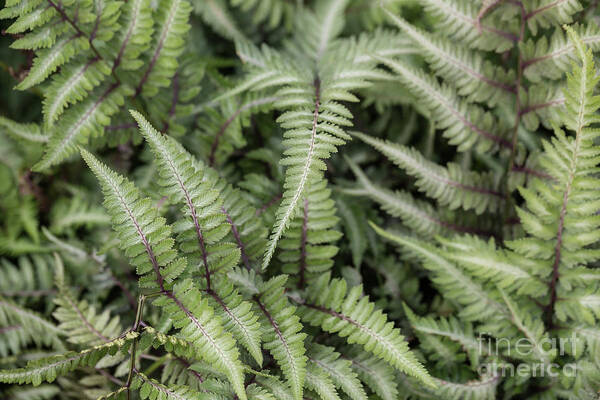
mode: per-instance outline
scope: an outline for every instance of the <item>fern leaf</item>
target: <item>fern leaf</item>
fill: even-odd
[[[155,42],[152,49],[150,61],[136,89],[136,94],[142,93],[146,96],[155,96],[159,88],[169,86],[171,79],[175,73],[178,65],[176,60],[182,52],[184,46],[186,33],[190,29],[190,25],[187,23],[192,7],[188,1],[184,0],[163,0],[157,5],[158,14],[158,18],[156,19],[157,31]]]
[[[261,326],[257,317],[252,310],[251,304],[243,299],[235,288],[227,279],[223,279],[223,282],[215,282],[215,291],[209,292],[213,300],[213,308],[221,308],[225,311],[224,318],[224,328],[232,333],[235,339],[246,348],[259,365],[262,365],[263,359],[261,348]]]
[[[348,344],[356,343],[364,346],[365,350],[382,359],[398,370],[414,376],[427,385],[436,386],[425,369],[410,351],[406,342],[398,329],[393,327],[393,323],[387,321],[387,316],[380,310],[375,309],[375,305],[369,301],[368,297],[362,296],[362,286],[355,286],[348,292],[346,281],[341,279],[330,280],[330,274],[326,273],[308,289],[308,297],[305,302],[301,302],[304,320],[312,325],[317,326],[330,333],[337,333],[342,337],[347,337]]]
[[[7,400],[49,400],[53,398],[58,395],[61,391],[59,387],[55,385],[45,384],[36,387],[23,387],[25,388],[17,387],[11,390],[7,391]]]
[[[19,257],[15,263],[11,262],[7,259],[0,259],[0,296],[9,297],[26,297],[30,296],[35,297],[47,294],[52,294],[52,269],[54,265],[52,258],[48,255],[32,254],[32,255]]]
[[[339,250],[334,244],[336,240],[340,238],[341,234],[333,229],[339,221],[335,215],[335,203],[330,197],[330,192],[324,179],[313,184],[308,190],[303,202],[302,215],[292,221],[279,246],[282,251],[279,257],[284,263],[282,269],[284,273],[296,275],[298,279],[298,287],[303,288],[308,283],[313,281],[315,277],[328,270],[333,266],[333,258]]]
[[[113,227],[119,238],[120,246],[136,268],[140,279],[140,286],[164,290],[166,284],[171,282],[182,273],[186,266],[186,259],[178,258],[176,252],[173,248],[174,240],[170,238],[171,230],[164,218],[160,217],[149,198],[142,199],[138,190],[131,182],[111,170],[99,161],[91,154],[85,150],[81,149],[82,156],[101,184],[105,198],[105,206],[112,219]]]
[[[336,387],[341,389],[353,400],[367,400],[367,396],[363,387],[358,377],[351,368],[352,362],[348,360],[341,358],[339,353],[335,352],[334,348],[317,344],[312,344],[309,348],[308,354],[309,360],[316,368],[329,376]]]
[[[465,173],[464,169],[452,162],[445,168],[428,160],[417,150],[404,146],[375,138],[358,132],[352,132],[352,134],[375,148],[410,175],[417,178],[416,185],[430,197],[435,199],[442,205],[454,209],[460,207],[466,210],[473,209],[479,214],[487,210],[495,212],[502,203],[503,196],[498,190],[491,174],[482,174],[472,171]]]
[[[81,101],[86,98],[93,89],[102,83],[106,76],[110,74],[111,70],[106,62],[97,58],[70,64],[64,68],[61,74],[57,74],[49,87],[45,92],[45,97],[43,105],[43,113],[47,127],[52,127],[56,121],[70,104],[74,104]]]
[[[465,43],[474,48],[485,50],[494,50],[499,53],[506,51],[512,47],[514,42],[518,41],[518,26],[512,21],[505,21],[500,18],[495,18],[490,21],[485,21],[481,23],[478,18],[478,5],[469,0],[425,0],[424,3],[425,8],[428,12],[436,17],[440,24],[439,29],[449,33],[449,36],[454,39]]]
[[[166,400],[186,400],[199,399],[203,398],[202,394],[186,386],[180,385],[166,386],[138,371],[132,382],[131,389],[138,391],[141,399],[156,399],[158,398]]]
[[[566,27],[567,32],[578,54],[579,63],[574,62],[572,72],[567,75],[567,85],[564,91],[565,108],[560,120],[575,136],[569,136],[559,128],[555,128],[555,137],[549,142],[544,142],[544,154],[539,163],[553,179],[550,183],[539,179],[532,180],[529,187],[521,189],[527,207],[516,209],[527,237],[506,244],[523,257],[538,261],[541,266],[538,270],[552,273],[548,285],[550,292],[545,316],[549,323],[553,317],[555,304],[559,300],[557,294],[569,280],[562,281],[560,277],[581,264],[592,262],[600,258],[600,253],[589,245],[598,240],[598,227],[600,223],[596,215],[598,204],[592,188],[598,179],[594,176],[599,161],[597,155],[598,149],[594,142],[598,135],[596,112],[600,106],[600,97],[593,95],[599,79],[595,73],[592,52],[582,43],[574,29]]]
[[[187,241],[181,247],[187,252],[192,251],[198,253],[207,282],[207,288],[211,289],[210,278],[212,264],[209,259],[210,247],[213,243],[222,246],[219,242],[227,233],[229,229],[226,218],[221,209],[220,191],[216,187],[216,178],[198,162],[177,143],[162,136],[138,113],[132,111],[132,114],[140,126],[142,134],[148,142],[159,162],[159,172],[162,178],[159,184],[162,188],[162,194],[171,198],[175,202],[183,205],[185,213],[189,218],[188,223],[179,222],[177,230],[181,232],[178,239]],[[237,262],[238,253],[231,249],[232,256],[223,256],[216,264],[215,269],[219,269],[218,264],[224,264],[225,267],[234,266]],[[221,248],[222,253],[226,252],[226,248]]]
[[[578,0],[563,0],[559,1],[545,0],[534,0],[524,4],[527,20],[528,27],[532,31],[533,35],[537,35],[537,29],[560,25],[572,22],[574,14],[582,10],[582,6]]]
[[[318,394],[321,399],[326,400],[341,400],[337,393],[336,389],[333,383],[330,378],[313,364],[309,362],[306,372],[306,380],[305,384],[308,389],[313,391]]]
[[[152,8],[150,5],[150,0],[133,0],[125,3],[123,12],[120,19],[121,28],[116,36],[112,40],[114,48],[119,48],[118,52],[113,64],[112,70],[119,68],[126,70],[136,70],[142,67],[143,63],[139,56],[149,48],[153,30]]]
[[[65,37],[59,41],[50,49],[40,50],[26,78],[21,81],[15,88],[19,90],[26,90],[44,81],[48,76],[54,72],[61,66],[66,63],[80,51],[87,49],[89,45],[88,41],[84,38],[75,35]]]
[[[87,203],[82,197],[76,196],[69,199],[59,199],[52,208],[50,215],[51,222],[50,227],[51,231],[58,234],[84,226],[88,228],[96,226],[103,226],[110,225],[110,218],[106,212],[99,206],[94,206]]]
[[[78,352],[72,352],[28,362],[26,367],[13,370],[0,370],[0,382],[5,383],[15,383],[20,384],[31,383],[35,386],[39,385],[43,382],[53,382],[57,377],[79,368],[91,366],[95,366],[97,362],[107,354],[114,355],[120,351],[125,353],[128,349],[130,344],[139,334],[135,332],[129,332],[124,337],[115,339],[106,343]]]
[[[550,340],[549,334],[545,332],[542,320],[536,317],[536,313],[523,307],[517,307],[516,303],[513,301],[500,289],[503,298],[510,312],[511,320],[514,325],[518,330],[527,340],[528,345],[531,349],[531,353],[540,361],[545,365],[549,364],[556,355],[558,349],[554,348],[548,349],[543,346],[544,343]],[[529,355],[530,351],[525,353]]]
[[[554,80],[561,79],[571,66],[571,62],[577,58],[577,51],[576,47],[562,29],[557,28],[549,41],[546,37],[542,37],[537,41],[530,39],[521,46],[524,76],[529,80],[533,82],[541,82],[545,77]],[[600,49],[600,29],[594,24],[588,24],[584,25],[574,24],[572,27],[577,33],[583,43],[594,51]]]
[[[260,286],[260,295],[255,295],[254,300],[259,309],[263,319],[262,325],[273,328],[264,331],[263,336],[264,347],[269,350],[279,365],[293,394],[295,400],[301,400],[306,372],[307,358],[305,354],[304,340],[307,334],[300,332],[302,328],[298,318],[295,314],[295,307],[290,305],[284,293],[284,284],[287,279],[287,275],[280,275],[271,279]]]
[[[276,399],[281,400],[295,400],[289,389],[281,380],[275,377],[257,376],[256,381],[262,386],[266,388],[274,395]]]
[[[37,171],[43,171],[59,163],[77,151],[77,145],[87,142],[89,136],[99,136],[103,134],[105,126],[109,124],[111,115],[116,113],[124,102],[124,98],[131,93],[130,87],[114,84],[107,87],[98,87],[87,100],[71,108],[68,114],[64,116],[59,123],[55,125],[51,132],[51,136],[43,158],[32,168]]]
[[[20,123],[16,122],[4,117],[0,116],[0,127],[4,128],[5,132],[12,137],[18,140],[22,140],[27,142],[44,143],[48,141],[47,136],[42,133],[39,126],[37,124],[29,123]]]
[[[45,319],[37,313],[14,303],[6,299],[0,297],[0,323],[4,326],[20,326],[30,332],[33,339],[42,339],[42,343],[50,345],[58,350],[62,350],[64,346],[61,339],[66,333],[61,329]]]
[[[360,195],[368,197],[380,205],[383,210],[395,217],[399,217],[405,225],[419,234],[428,237],[432,237],[447,230],[460,230],[458,226],[453,226],[450,222],[445,220],[439,213],[435,211],[431,204],[421,200],[416,200],[408,191],[397,191],[393,192],[383,188],[371,182],[361,169],[347,157],[346,161],[364,189],[359,190],[355,189],[344,192],[353,195]]]
[[[255,25],[263,23],[270,29],[274,29],[279,26],[284,22],[284,26],[289,26],[291,21],[293,21],[294,13],[295,9],[293,5],[283,0],[268,0],[264,1],[258,0],[230,0],[231,4],[236,7],[240,7],[241,10],[252,13],[252,20]]]
[[[510,252],[497,249],[492,238],[487,243],[480,239],[470,236],[463,236],[450,239],[438,239],[443,246],[444,257],[456,263],[470,272],[475,277],[480,279],[489,280],[499,287],[507,291],[515,291],[520,294],[536,297],[546,289],[546,285],[535,276],[540,266],[534,262],[529,262]]]
[[[367,386],[383,400],[394,400],[398,398],[398,394],[397,381],[394,369],[381,359],[375,358],[365,351],[355,348],[348,352],[344,357],[352,363],[351,365],[353,370]]]
[[[514,91],[511,82],[515,80],[505,72],[494,66],[490,61],[485,61],[479,54],[468,49],[457,45],[448,39],[433,36],[413,26],[402,18],[384,8],[385,12],[395,25],[408,35],[425,53],[426,59],[435,71],[439,75],[456,87],[459,95],[466,96],[473,101],[485,102],[492,106],[501,101],[506,100],[506,96]]]
[[[404,310],[410,322],[412,329],[418,334],[425,336],[434,336],[447,339],[459,345],[462,350],[468,353],[469,359],[473,366],[478,366],[480,356],[493,356],[493,354],[489,354],[481,343],[479,338],[475,337],[472,325],[468,323],[463,323],[454,317],[436,319],[416,316],[412,310],[404,304]]]
[[[222,372],[226,374],[240,399],[247,399],[243,381],[243,367],[239,359],[239,352],[236,343],[231,334],[224,330],[220,318],[215,315],[214,311],[189,278],[175,285],[172,292],[168,292],[163,296],[155,300],[154,304],[161,306],[173,321],[174,326],[181,330],[179,336],[194,344],[198,356],[213,364]]]
[[[231,233],[240,250],[241,259],[246,269],[252,269],[254,265],[258,265],[267,241],[268,230],[265,225],[262,219],[256,217],[258,211],[243,197],[245,193],[228,185],[220,192],[223,199],[222,211],[231,229]]]
[[[433,78],[403,62],[385,57],[376,56],[379,60],[396,72],[399,80],[420,99],[420,103],[429,110],[438,127],[445,130],[444,135],[448,140],[450,144],[458,146],[458,151],[466,151],[475,146],[480,151],[485,151],[495,147],[510,147],[510,143],[505,137],[505,130],[493,116],[477,106],[468,104],[460,100],[455,92],[449,86],[441,85]]]
[[[243,39],[245,36],[242,32],[237,24],[237,22],[228,9],[224,0],[208,0],[201,2],[194,2],[194,10],[196,14],[200,14],[204,21],[210,26],[219,34],[231,40]]]
[[[121,332],[121,328],[118,316],[111,318],[109,310],[97,314],[95,307],[90,305],[84,300],[78,302],[65,283],[64,272],[64,267],[61,259],[55,253],[55,284],[59,290],[59,294],[55,301],[58,307],[52,314],[60,323],[58,328],[65,331],[68,335],[68,341],[72,343],[81,344],[92,346],[107,342],[112,338],[117,337]]]
[[[461,271],[455,264],[445,259],[437,248],[409,237],[393,234],[382,229],[371,223],[372,227],[378,234],[391,241],[396,242],[417,255],[424,262],[423,267],[434,273],[433,282],[442,288],[444,294],[465,307],[461,311],[461,317],[467,320],[475,320],[495,316],[508,316],[508,309],[497,301],[497,297],[490,293],[483,287]]]

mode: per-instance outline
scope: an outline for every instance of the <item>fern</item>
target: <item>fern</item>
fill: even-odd
[[[57,328],[64,330],[69,336],[69,342],[79,344],[92,345],[96,345],[107,342],[112,338],[117,336],[121,333],[121,328],[118,317],[111,318],[109,310],[97,315],[95,308],[89,305],[85,300],[79,301],[74,297],[70,290],[66,285],[64,275],[64,267],[61,260],[56,255],[55,270],[55,283],[59,291],[59,295],[55,301],[58,307],[54,312],[53,316],[62,323]]]
[[[7,0],[0,9],[5,51],[0,54],[0,115],[0,398],[44,400],[93,399],[387,400],[402,399],[493,400],[593,400],[600,388],[598,235],[598,75],[594,53],[599,47],[596,2],[573,0],[286,1],[190,0]]]
[[[408,352],[407,346],[398,330],[392,329],[393,324],[386,322],[386,316],[380,311],[372,312],[374,304],[370,303],[367,298],[361,296],[362,289],[359,285],[347,292],[345,280],[330,280],[330,274],[324,274],[314,286],[306,302],[302,304],[304,311],[303,319],[332,333],[337,333],[342,337],[348,337],[347,341],[351,344],[355,343],[363,345],[367,351],[384,360],[397,369],[413,375],[428,384],[433,385],[424,369],[412,354]],[[327,304],[333,305],[328,308]]]
[[[146,0],[123,3],[105,0],[101,1],[64,2],[48,1],[8,5],[0,15],[4,18],[18,18],[8,29],[13,33],[26,32],[25,36],[14,42],[15,48],[36,50],[36,58],[25,79],[17,85],[16,89],[25,90],[42,83],[52,76],[52,81],[45,95],[43,111],[50,138],[43,158],[36,166],[36,170],[45,170],[59,163],[77,151],[78,144],[87,142],[90,137],[102,136],[106,127],[125,101],[136,101],[139,97],[148,99],[157,94],[158,88],[168,86],[176,71],[178,58],[189,26],[187,22],[192,6],[186,1],[164,1],[154,10]],[[129,73],[141,68],[146,61],[148,65],[139,76]]]
[[[78,352],[67,353],[60,355],[29,362],[25,368],[10,371],[0,370],[0,381],[8,383],[31,383],[36,386],[43,382],[53,382],[59,375],[64,374],[77,368],[85,366],[93,366],[103,357],[108,354],[112,355],[116,354],[119,350],[126,349],[128,344],[138,335],[134,333],[130,333],[122,338],[118,338],[103,344]]]
[[[259,288],[260,294],[255,296],[255,304],[262,313],[263,326],[272,326],[264,335],[264,345],[271,353],[273,357],[279,363],[295,400],[302,399],[304,380],[306,376],[306,368],[307,358],[304,354],[305,352],[304,341],[306,334],[300,332],[302,327],[297,316],[293,314],[295,310],[289,303],[284,294],[285,275],[281,275],[263,283]]]

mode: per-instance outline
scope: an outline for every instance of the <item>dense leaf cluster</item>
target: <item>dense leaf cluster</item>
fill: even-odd
[[[2,26],[0,125],[0,397],[8,399],[315,400],[419,399],[468,400],[509,399],[597,399],[600,388],[600,273],[600,222],[599,73],[593,52],[600,47],[596,1],[574,0],[121,0],[6,0],[0,11]]]

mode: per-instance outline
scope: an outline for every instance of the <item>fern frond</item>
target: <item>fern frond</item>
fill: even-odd
[[[202,394],[199,392],[182,385],[165,386],[156,380],[148,377],[141,372],[137,371],[130,388],[138,391],[141,399],[153,399],[176,400],[199,399],[203,398]]]
[[[514,91],[512,84],[513,78],[505,71],[495,66],[489,61],[485,61],[480,54],[456,44],[448,39],[438,37],[422,31],[405,20],[384,8],[385,12],[394,24],[410,37],[425,53],[426,59],[436,73],[454,86],[460,96],[467,96],[471,101],[484,102],[492,106],[501,101],[505,101],[507,96]]]
[[[50,215],[51,222],[50,226],[50,230],[55,233],[60,234],[66,231],[84,226],[87,228],[110,225],[110,218],[102,208],[92,205],[87,202],[80,196],[75,196],[68,199],[66,198],[61,199],[53,205]]]
[[[187,222],[179,221],[177,230],[180,232],[178,240],[186,242],[182,246],[183,250],[187,252],[193,251],[199,254],[199,258],[207,280],[207,288],[210,289],[210,283],[211,265],[209,261],[209,245],[216,243],[226,235],[229,229],[225,216],[221,210],[220,192],[215,188],[216,180],[205,170],[203,165],[196,161],[180,144],[161,135],[138,112],[130,111],[141,128],[142,134],[149,144],[158,161],[159,171],[161,179],[159,183],[162,189],[162,194],[184,207],[184,212],[189,218]]]
[[[441,288],[444,295],[452,299],[463,306],[460,316],[467,320],[475,320],[508,315],[508,309],[497,300],[498,296],[487,290],[462,271],[453,263],[444,258],[439,250],[435,247],[412,238],[390,233],[371,223],[372,228],[380,235],[389,240],[397,243],[418,256],[423,262],[423,267],[434,273],[433,282]]]
[[[44,143],[48,141],[48,137],[41,132],[39,125],[32,123],[18,123],[0,115],[0,127],[10,136],[18,140],[22,140],[26,142]]]
[[[200,2],[194,2],[194,12],[200,15],[207,24],[213,28],[213,30],[222,36],[231,40],[242,39],[246,37],[237,24],[237,22],[228,9],[225,0],[207,0]]]
[[[256,381],[262,386],[266,388],[274,395],[276,399],[281,400],[295,400],[289,389],[280,379],[273,377],[257,376]]]
[[[119,244],[121,248],[130,259],[140,277],[140,286],[162,290],[184,271],[186,264],[186,259],[177,257],[177,252],[173,249],[174,241],[171,237],[171,229],[163,217],[158,216],[158,212],[149,198],[140,198],[140,193],[130,181],[111,170],[99,161],[90,153],[85,150],[81,149],[82,156],[101,184],[105,198],[105,206],[112,220],[113,227],[119,238]]]
[[[306,379],[305,384],[308,389],[318,394],[322,400],[341,400],[332,381],[324,372],[320,370],[313,364],[309,363],[306,370]]]
[[[554,80],[561,79],[571,66],[571,62],[578,57],[576,46],[569,39],[568,35],[561,29],[557,27],[549,42],[545,35],[536,41],[530,39],[521,46],[521,50],[523,55],[523,69],[525,77],[532,82],[541,82],[545,77]],[[600,49],[600,30],[596,24],[588,24],[584,25],[574,24],[572,27],[577,33],[583,43],[594,51]]]
[[[571,23],[573,19],[573,15],[582,10],[579,0],[563,0],[559,1],[547,0],[535,0],[524,3],[527,24],[533,35],[536,35],[538,28],[546,28],[550,26],[559,26],[567,23]]]
[[[465,269],[475,278],[492,282],[497,286],[507,291],[515,291],[519,294],[536,297],[545,291],[546,287],[545,283],[537,278],[541,266],[537,263],[524,260],[519,256],[511,252],[498,249],[492,238],[487,243],[481,239],[473,236],[447,238],[439,238],[438,240],[442,246],[442,253],[444,257],[456,263]]]
[[[528,187],[519,190],[525,199],[526,208],[516,208],[527,237],[506,243],[509,247],[524,257],[539,261],[541,270],[552,274],[548,283],[550,290],[545,316],[548,322],[552,320],[557,297],[557,293],[568,281],[561,282],[560,276],[580,265],[589,263],[598,259],[600,254],[591,244],[599,240],[598,231],[600,220],[596,214],[600,207],[593,189],[598,181],[594,175],[599,162],[598,149],[594,142],[598,135],[596,111],[600,108],[600,97],[593,95],[599,79],[595,73],[592,52],[582,43],[574,29],[567,27],[567,32],[578,54],[579,63],[573,62],[572,72],[567,75],[567,85],[564,91],[565,101],[565,110],[560,119],[575,136],[569,136],[559,128],[555,127],[555,137],[543,143],[545,152],[539,163],[554,180],[548,181],[537,179],[532,180]]]
[[[16,387],[6,392],[7,400],[50,400],[52,399],[61,392],[60,388],[56,385],[44,384],[37,387]]]
[[[314,326],[320,327],[327,332],[336,333],[347,340],[349,344],[356,343],[362,345],[366,351],[385,361],[395,368],[417,378],[424,383],[431,386],[435,386],[426,370],[410,351],[399,330],[393,326],[393,322],[387,321],[387,316],[380,310],[376,309],[374,304],[369,301],[368,297],[362,295],[362,286],[355,286],[347,292],[347,282],[342,279],[336,279],[330,280],[330,273],[321,276],[308,290],[308,298],[304,301],[300,301],[303,320]]]
[[[341,358],[339,353],[335,352],[334,348],[314,343],[309,346],[308,351],[308,356],[309,362],[322,372],[328,375],[335,386],[340,389],[345,393],[353,400],[367,400],[367,396],[363,387],[355,372],[351,368],[352,362],[346,359]]]
[[[72,58],[79,52],[87,49],[89,45],[87,40],[77,35],[68,36],[60,40],[50,49],[44,49],[39,51],[33,65],[26,78],[21,81],[15,88],[19,90],[26,90],[44,81],[47,77]]]
[[[215,314],[214,310],[189,278],[175,285],[172,292],[168,292],[154,301],[155,305],[160,306],[170,317],[175,327],[181,330],[179,336],[194,344],[197,356],[212,364],[228,377],[240,399],[247,399],[243,383],[243,367],[239,359],[239,353],[235,341],[230,333],[224,330],[220,317]]]
[[[128,332],[124,337],[118,338],[103,344],[78,352],[70,352],[63,354],[29,362],[24,368],[12,370],[0,370],[0,382],[5,383],[16,383],[21,384],[30,383],[37,386],[44,382],[52,382],[58,377],[79,368],[90,366],[95,366],[98,361],[108,354],[113,355],[120,351],[125,353],[128,349],[130,344],[139,334],[135,332]]]
[[[460,99],[456,93],[447,85],[441,85],[433,78],[418,70],[404,62],[385,57],[376,56],[380,61],[391,68],[396,73],[399,80],[418,98],[420,103],[428,109],[438,128],[445,130],[444,135],[448,140],[450,144],[458,146],[458,151],[466,151],[474,147],[483,152],[498,147],[510,147],[509,141],[505,138],[506,130],[492,115],[476,105],[468,104]]]
[[[132,90],[126,85],[113,84],[107,87],[102,86],[95,89],[86,101],[77,104],[51,130],[50,137],[43,158],[32,168],[36,171],[43,171],[59,163],[77,151],[77,145],[87,142],[90,137],[103,135],[104,128],[110,121],[110,116],[118,112],[124,101],[125,97],[131,94]]]
[[[406,390],[406,398],[411,399],[429,399],[433,400],[441,398],[451,400],[475,399],[482,400],[493,400],[497,398],[497,388],[501,381],[500,375],[486,374],[476,379],[470,380],[466,382],[457,382],[435,378],[435,382],[438,384],[438,389],[434,390],[427,388],[423,388],[420,383],[410,378],[404,379],[402,382]]]
[[[7,259],[0,259],[0,296],[7,297],[35,297],[48,294],[52,294],[53,259],[48,255],[36,254],[19,257],[15,263],[12,262]]]
[[[257,306],[262,317],[262,326],[271,328],[263,330],[263,347],[268,350],[279,365],[293,394],[295,400],[302,400],[307,360],[305,353],[304,341],[306,334],[301,332],[302,326],[297,315],[295,315],[295,307],[290,304],[284,292],[284,285],[287,279],[287,275],[279,275],[260,285],[260,294],[254,296],[254,302]]]
[[[302,43],[307,56],[312,60],[317,63],[323,58],[334,38],[338,36],[344,26],[344,12],[349,0],[325,0],[316,4],[314,11],[303,10],[295,20],[297,25],[298,41]]]
[[[595,324],[596,319],[600,317],[600,297],[592,285],[592,288],[584,289],[577,289],[567,292],[566,290],[559,293],[560,300],[556,305],[556,316],[558,320],[565,322],[571,319],[577,322],[591,325]]]
[[[500,291],[510,313],[510,320],[527,341],[527,345],[532,351],[517,355],[520,357],[527,356],[531,353],[534,357],[545,365],[549,364],[557,354],[558,349],[544,347],[544,344],[550,340],[549,334],[545,330],[543,322],[535,312],[522,306],[518,307],[516,303],[512,300],[500,288]]]
[[[557,115],[564,111],[564,106],[565,98],[563,95],[563,88],[559,86],[553,86],[537,84],[530,86],[525,98],[523,95],[523,107],[521,111],[522,119],[523,123],[529,130],[534,131],[538,129],[540,122],[547,128],[551,128],[558,123]]]
[[[381,187],[371,182],[364,172],[347,157],[346,161],[363,188],[359,190],[358,189],[346,190],[345,193],[352,195],[357,195],[366,196],[379,204],[384,211],[393,216],[400,218],[405,225],[419,234],[428,237],[432,237],[443,232],[450,231],[463,231],[466,229],[448,221],[438,212],[433,207],[430,203],[420,200],[414,199],[412,195],[406,191],[392,191]]]
[[[282,25],[289,27],[295,15],[295,9],[294,5],[284,0],[267,0],[263,1],[259,0],[229,0],[232,5],[252,14],[252,22],[256,25],[264,24],[267,28],[272,29]]]
[[[118,315],[111,318],[110,311],[106,310],[101,313],[96,313],[96,308],[84,300],[78,301],[66,284],[64,274],[64,267],[61,259],[55,253],[55,283],[59,291],[58,295],[54,301],[58,307],[52,314],[60,323],[58,328],[67,333],[69,342],[82,345],[93,346],[108,342],[112,338],[117,337],[122,331]]]
[[[111,69],[115,70],[119,68],[130,71],[137,70],[143,66],[143,61],[139,59],[140,55],[149,48],[152,36],[154,22],[152,18],[152,8],[149,0],[132,0],[124,4],[121,17],[121,27],[112,40],[114,47],[119,49]]]
[[[63,72],[55,77],[53,81],[45,92],[45,98],[43,104],[43,112],[47,127],[52,127],[56,121],[70,104],[74,104],[79,102],[86,98],[94,88],[98,86],[111,72],[110,66],[103,60],[95,58],[72,63],[64,67]]]
[[[223,200],[221,211],[225,214],[227,223],[230,224],[231,234],[239,249],[242,261],[246,269],[251,269],[260,264],[260,259],[263,255],[263,251],[267,242],[268,230],[265,225],[263,220],[257,217],[257,211],[244,197],[244,193],[228,184],[221,192]]]
[[[367,386],[383,400],[394,400],[398,398],[397,380],[395,374],[395,370],[384,361],[373,357],[365,351],[354,348],[349,350],[343,357],[351,362],[351,366],[353,370]]]
[[[395,164],[417,179],[416,185],[430,197],[437,200],[439,204],[454,209],[461,207],[466,210],[473,209],[479,214],[487,210],[493,212],[497,210],[502,202],[503,196],[496,188],[497,183],[491,174],[482,174],[472,171],[465,172],[463,168],[453,163],[448,164],[446,168],[428,160],[417,150],[369,136],[358,132],[350,133],[372,146],[383,154]]]
[[[39,314],[31,310],[16,304],[6,299],[0,297],[0,325],[5,326],[17,326],[21,327],[28,332],[32,340],[41,340],[41,343],[50,345],[58,350],[62,350],[64,346],[61,339],[65,336],[66,332],[59,328]]]
[[[468,354],[471,363],[475,368],[479,363],[479,358],[485,356],[493,356],[493,354],[487,354],[485,347],[481,345],[480,338],[475,337],[472,325],[468,323],[462,323],[457,319],[452,317],[446,318],[443,317],[438,319],[416,316],[413,311],[404,304],[404,310],[413,330],[419,335],[426,336],[434,336],[443,339],[447,339],[459,345],[462,350]]]
[[[327,188],[326,179],[315,183],[308,189],[301,208],[302,215],[294,219],[279,244],[281,251],[279,259],[283,262],[282,271],[287,274],[294,275],[298,278],[298,287],[302,288],[316,277],[333,267],[333,257],[337,254],[338,250],[334,243],[342,235],[335,229],[338,219],[335,215],[335,203],[330,197],[331,190]]]
[[[215,290],[208,292],[211,296],[213,308],[217,309],[221,308],[225,311],[223,325],[226,330],[232,333],[237,342],[246,348],[260,366],[263,362],[263,357],[261,349],[261,337],[262,333],[260,324],[257,315],[253,312],[251,303],[245,301],[232,284],[226,278],[214,283]]]
[[[479,5],[469,0],[424,0],[425,9],[431,14],[436,17],[439,24],[439,29],[448,32],[449,36],[454,39],[465,43],[474,48],[485,50],[494,50],[499,53],[503,52],[511,48],[514,42],[518,41],[518,26],[512,21],[505,21],[500,18],[493,18],[492,21],[485,21],[481,23],[478,18]]]
[[[158,16],[156,19],[156,36],[150,53],[151,55],[148,65],[137,86],[135,95],[144,92],[144,95],[150,97],[156,95],[160,87],[168,87],[175,72],[178,66],[177,59],[181,54],[184,48],[186,34],[190,28],[188,20],[192,7],[188,1],[184,0],[161,0],[157,6]]]

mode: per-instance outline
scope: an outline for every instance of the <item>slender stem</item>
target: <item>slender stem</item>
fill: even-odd
[[[136,353],[138,338],[136,337],[133,341],[131,349],[130,368],[126,384],[127,392],[127,399],[130,400],[130,388],[135,369],[135,365]],[[134,323],[131,330],[134,331],[138,331],[141,321],[143,312],[143,308],[145,300],[147,296],[142,294],[138,298],[138,302],[136,316]]]

